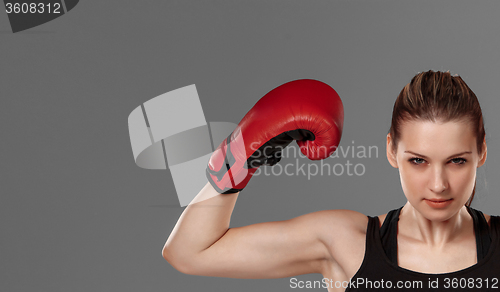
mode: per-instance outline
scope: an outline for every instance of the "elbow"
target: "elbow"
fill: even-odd
[[[194,271],[193,266],[190,262],[185,259],[187,258],[180,257],[176,257],[174,253],[173,253],[169,250],[165,248],[162,251],[162,257],[174,268],[178,271],[184,274],[193,275],[197,275]]]
[[[169,256],[170,258],[170,252],[165,248],[163,248],[162,252],[162,256],[166,261],[170,263]]]

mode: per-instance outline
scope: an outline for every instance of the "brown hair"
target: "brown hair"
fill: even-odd
[[[468,122],[472,125],[475,132],[478,153],[481,155],[483,151],[483,141],[485,137],[484,123],[481,108],[477,98],[475,94],[459,76],[451,76],[449,72],[435,72],[430,70],[415,75],[410,82],[402,90],[396,100],[393,110],[390,132],[392,140],[393,151],[396,152],[399,139],[401,135],[400,131],[402,122],[413,120],[423,120],[435,122],[438,120],[443,122],[464,120]],[[476,185],[476,183],[469,199],[465,204],[469,207],[474,197]]]

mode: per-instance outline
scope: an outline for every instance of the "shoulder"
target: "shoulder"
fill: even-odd
[[[485,218],[485,219],[489,226],[491,226],[491,219],[494,217],[499,217],[499,216],[484,214],[483,214]]]
[[[355,274],[361,265],[364,257],[367,228],[369,219],[368,216],[356,211],[340,209],[334,210],[324,210],[308,214],[313,221],[318,223],[315,228],[320,239],[326,247],[329,255],[328,260],[322,268],[323,275],[334,275],[336,273],[345,274],[347,278]]]
[[[499,216],[491,215],[486,214],[479,210],[475,209],[473,210],[479,211],[479,213],[483,215],[485,219],[489,226],[490,224],[491,226],[491,218],[493,217],[497,217]]]
[[[323,210],[310,213],[294,218],[290,220],[295,228],[303,229],[307,229],[316,233],[317,237],[322,240],[325,244],[329,245],[341,238],[356,236],[361,235],[365,236],[368,223],[368,216],[356,211],[343,209],[335,209],[333,210]]]
[[[491,219],[491,215],[483,214],[488,224],[490,224]]]
[[[379,227],[381,227],[387,215],[387,213],[382,215],[377,216],[379,220]]]
[[[307,214],[296,218],[301,220],[304,222],[304,226],[314,229],[317,236],[330,251],[331,256],[338,252],[343,252],[346,246],[353,245],[364,245],[368,222],[368,216],[356,211],[343,209],[337,209],[333,210],[323,210]]]
[[[324,210],[311,213],[301,216],[305,219],[311,221],[321,228],[336,232],[358,232],[365,233],[367,228],[368,220],[367,216],[359,212],[351,210],[341,209],[337,209],[333,210]]]

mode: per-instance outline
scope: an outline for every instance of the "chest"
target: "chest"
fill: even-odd
[[[448,244],[440,248],[429,248],[429,246],[400,234],[397,239],[398,243],[397,255],[399,267],[420,273],[433,274],[447,273],[461,270],[477,264],[476,240],[473,233],[469,236],[463,237],[460,241]],[[327,279],[331,285],[329,285],[328,291],[346,291],[342,284],[348,283],[353,278],[360,268],[363,262],[365,255],[365,250],[366,238],[360,235],[358,239],[351,238],[350,244],[343,256],[339,257],[339,261],[329,263],[330,266],[324,270],[323,277]]]
[[[431,247],[427,244],[422,243],[403,236],[398,236],[398,266],[410,270],[422,273],[428,273],[432,274],[447,273],[461,270],[471,266],[477,263],[477,255],[476,240],[473,234],[458,242],[446,244],[446,246],[440,247]]]

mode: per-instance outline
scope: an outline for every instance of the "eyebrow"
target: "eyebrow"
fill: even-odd
[[[452,155],[447,158],[445,159],[447,159],[458,156],[466,154],[470,154],[473,152],[469,151],[465,151],[463,152],[462,152]],[[410,153],[414,155],[422,157],[427,159],[429,158],[424,155],[420,154],[419,154],[415,152],[411,151],[405,151],[405,153]]]

